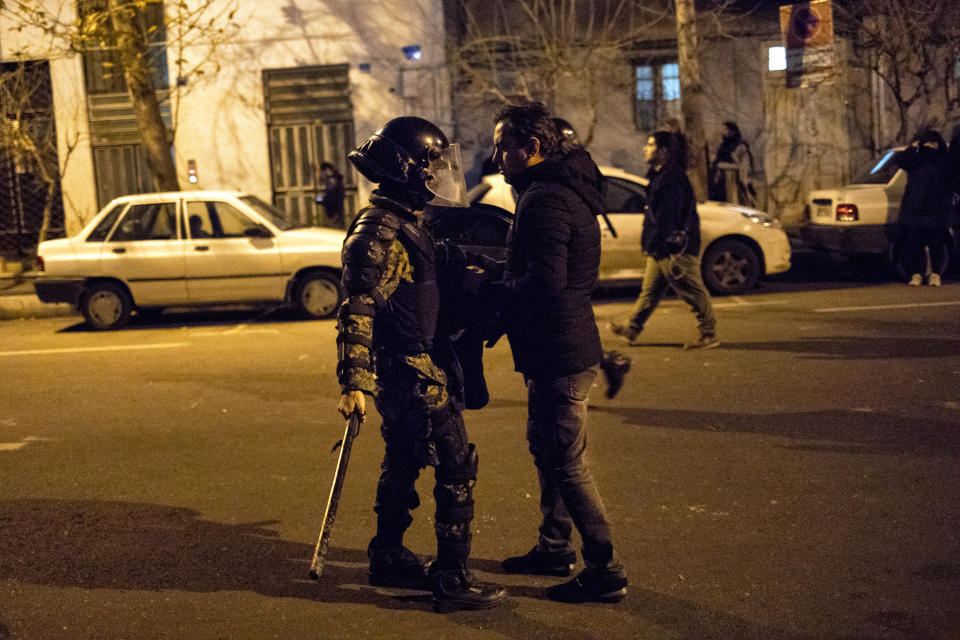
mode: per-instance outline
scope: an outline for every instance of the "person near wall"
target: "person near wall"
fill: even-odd
[[[917,134],[906,149],[895,153],[893,161],[907,172],[907,183],[902,197],[898,221],[899,231],[903,249],[902,260],[905,271],[911,275],[909,286],[919,286],[923,284],[929,254],[929,275],[926,282],[931,286],[940,286],[945,265],[951,219],[953,180],[947,146],[940,133],[932,129],[924,129]]]
[[[319,165],[319,172],[318,177],[320,189],[316,200],[321,206],[328,221],[337,227],[342,227],[344,223],[344,212],[345,190],[343,175],[330,162],[324,162]]]
[[[614,553],[610,525],[598,490],[586,461],[586,418],[589,391],[598,372],[601,355],[600,339],[590,297],[598,278],[600,258],[600,229],[595,214],[604,205],[596,167],[586,154],[571,157],[559,152],[558,132],[548,109],[540,101],[503,104],[494,118],[494,156],[506,180],[519,194],[513,225],[508,236],[505,272],[501,290],[508,336],[516,369],[523,374],[528,394],[527,439],[540,480],[542,517],[537,544],[526,554],[505,559],[502,566],[507,573],[569,576],[577,558],[570,545],[573,526],[580,532],[585,569],[572,580],[547,589],[548,598],[566,602],[616,602],[625,598],[628,582],[622,565]]]
[[[448,139],[432,122],[416,117],[393,118],[348,156],[359,172],[378,186],[370,195],[370,206],[361,211],[348,230],[342,252],[343,269],[342,282],[347,295],[338,313],[338,378],[342,392],[337,410],[345,417],[366,412],[365,394],[371,394],[382,419],[381,432],[386,447],[376,494],[377,531],[368,548],[369,580],[372,585],[431,589],[437,610],[486,609],[502,605],[508,596],[502,586],[477,581],[468,568],[478,462],[476,447],[469,442],[462,415],[464,400],[449,391],[462,371],[444,332],[438,330],[443,305],[439,282],[455,272],[470,272],[467,255],[452,245],[434,242],[429,226],[423,223],[422,209],[436,194],[454,202],[465,193],[462,174],[455,175]],[[435,483],[437,556],[427,572],[424,564],[403,544],[404,533],[412,522],[411,511],[420,504],[414,485],[422,467],[434,467]]]
[[[716,335],[716,322],[710,296],[702,280],[699,256],[700,248],[700,228],[693,188],[685,172],[687,153],[684,139],[669,131],[658,131],[649,137],[645,146],[645,159],[650,164],[647,207],[641,238],[642,249],[647,255],[641,292],[626,323],[610,323],[609,328],[615,334],[623,338],[631,345],[635,345],[647,321],[668,289],[672,287],[680,298],[691,307],[697,318],[700,337],[697,341],[686,344],[685,349],[709,349],[719,345]]]
[[[753,157],[749,145],[743,138],[739,127],[734,121],[723,122],[724,132],[713,163],[710,168],[710,181],[708,197],[712,200],[728,202],[754,207],[756,192],[752,183]]]

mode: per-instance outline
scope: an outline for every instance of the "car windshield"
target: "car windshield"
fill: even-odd
[[[859,177],[854,183],[857,184],[886,184],[891,180],[899,168],[893,161],[893,156],[896,150],[892,149],[885,153],[875,165],[870,170]]]
[[[253,195],[240,196],[240,200],[248,205],[279,229],[284,231],[300,227],[308,226],[306,223],[300,224],[287,220],[286,215],[283,211]]]

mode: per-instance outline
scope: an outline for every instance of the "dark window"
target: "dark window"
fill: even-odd
[[[176,203],[170,202],[134,205],[130,207],[110,239],[112,242],[125,241],[160,240],[177,239],[176,226]]]
[[[605,208],[607,213],[643,213],[645,208],[645,192],[643,188],[616,178],[607,178],[607,192],[605,198]]]
[[[86,238],[86,242],[103,242],[106,238],[120,214],[128,204],[122,203],[113,207],[109,213],[105,216],[90,234]]]
[[[675,62],[635,65],[634,121],[638,131],[647,132],[654,130],[669,116],[681,117],[679,65]]]

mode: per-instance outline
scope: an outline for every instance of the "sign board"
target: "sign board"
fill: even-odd
[[[813,0],[780,7],[780,16],[781,30],[786,53],[786,86],[791,88],[815,86],[820,84],[832,82],[834,73],[834,63],[833,24],[831,0]]]

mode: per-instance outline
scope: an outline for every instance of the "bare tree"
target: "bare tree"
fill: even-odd
[[[960,111],[956,71],[960,53],[960,3],[955,0],[842,0],[835,3],[834,12],[837,32],[852,43],[853,53],[848,63],[868,70],[880,81],[893,101],[896,130],[891,139],[880,139],[880,146],[907,142],[918,126],[942,125],[949,113]],[[880,136],[891,135],[881,131]]]
[[[16,2],[0,2],[0,10],[18,31],[38,30],[53,47],[81,52],[98,51],[114,52],[130,97],[149,166],[158,190],[179,190],[179,184],[172,154],[173,133],[163,120],[157,94],[157,89],[168,89],[155,84],[156,51],[166,45],[168,33],[175,52],[176,89],[187,86],[208,68],[217,65],[216,49],[235,33],[237,27],[232,21],[235,11],[235,2],[217,4],[204,2],[192,3],[178,0],[165,13],[162,0],[78,0],[76,16],[68,7],[73,0],[59,0],[59,4],[51,8],[51,2],[40,0],[16,0]],[[107,77],[115,72],[113,56],[102,56]],[[15,53],[22,58],[45,57],[42,52],[24,50]],[[187,50],[194,51],[195,60],[187,59]],[[147,19],[151,15],[161,16],[156,20]]]
[[[70,128],[61,135],[66,147],[58,151],[57,132],[53,120],[49,75],[40,72],[40,64],[21,62],[9,65],[0,73],[0,147],[11,159],[17,174],[30,174],[40,179],[47,189],[37,241],[42,242],[47,238],[60,179],[79,141],[78,128]]]
[[[449,54],[458,96],[483,101],[502,101],[521,97],[541,100],[557,112],[571,93],[587,109],[589,125],[579,132],[581,140],[588,145],[593,139],[604,94],[625,81],[612,77],[613,66],[621,63],[635,45],[650,37],[655,28],[669,25],[669,13],[663,5],[638,0],[456,0],[454,25]]]

